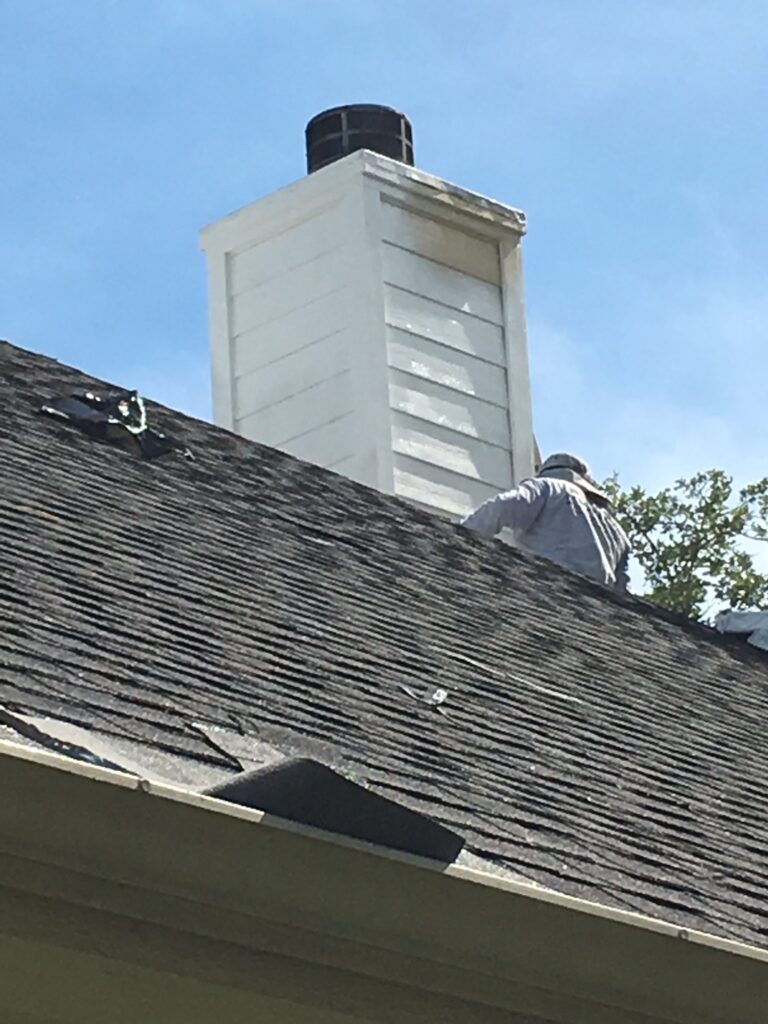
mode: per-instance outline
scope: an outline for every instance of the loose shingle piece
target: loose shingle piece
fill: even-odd
[[[90,437],[112,441],[135,449],[146,458],[156,458],[174,450],[175,445],[172,439],[149,425],[145,403],[135,390],[104,396],[100,396],[89,392],[53,397],[43,403],[41,410],[44,414],[62,419],[81,429]]]
[[[92,731],[141,762],[141,750],[160,758],[165,773],[187,763],[186,777],[220,783],[243,765],[278,763],[280,758],[310,758],[451,830],[477,862],[549,888],[768,947],[768,655],[742,641],[688,622],[467,531],[332,473],[147,402],[148,415],[196,457],[146,460],[38,412],[49,396],[116,390],[46,358],[0,344],[0,704],[12,714],[32,718],[43,735],[45,719]]]

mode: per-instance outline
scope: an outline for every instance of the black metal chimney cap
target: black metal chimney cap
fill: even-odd
[[[390,107],[373,104],[355,104],[331,108],[318,114],[309,121],[305,129],[308,174],[357,150],[368,149],[412,166],[414,164],[412,126],[405,115]]]

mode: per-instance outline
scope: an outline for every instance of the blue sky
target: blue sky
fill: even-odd
[[[588,459],[598,477],[618,469],[623,480],[655,487],[711,465],[727,469],[742,482],[768,474],[765,414],[768,372],[768,137],[764,125],[768,86],[768,6],[761,0],[477,0],[463,4],[385,0],[0,0],[0,118],[0,336],[74,364],[200,416],[210,416],[205,268],[196,237],[198,228],[304,174],[303,125],[315,112],[337,103],[369,101],[399,106],[413,121],[418,166],[527,211],[525,268],[535,424],[543,449],[573,449]]]

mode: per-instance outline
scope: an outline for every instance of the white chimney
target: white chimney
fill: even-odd
[[[454,518],[533,472],[534,452],[519,242],[525,230],[524,214],[369,149],[358,149],[287,187],[203,229],[200,239],[208,259],[214,414],[216,424]],[[318,145],[328,153],[328,139]]]

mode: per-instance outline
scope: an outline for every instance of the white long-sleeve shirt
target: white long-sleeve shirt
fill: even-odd
[[[628,539],[610,510],[589,501],[578,485],[555,478],[535,478],[524,481],[518,488],[489,499],[463,520],[462,525],[490,538],[507,526],[514,531],[517,544],[524,549],[547,558],[567,568],[591,577],[616,590],[626,590],[628,582],[627,568],[629,553]]]

